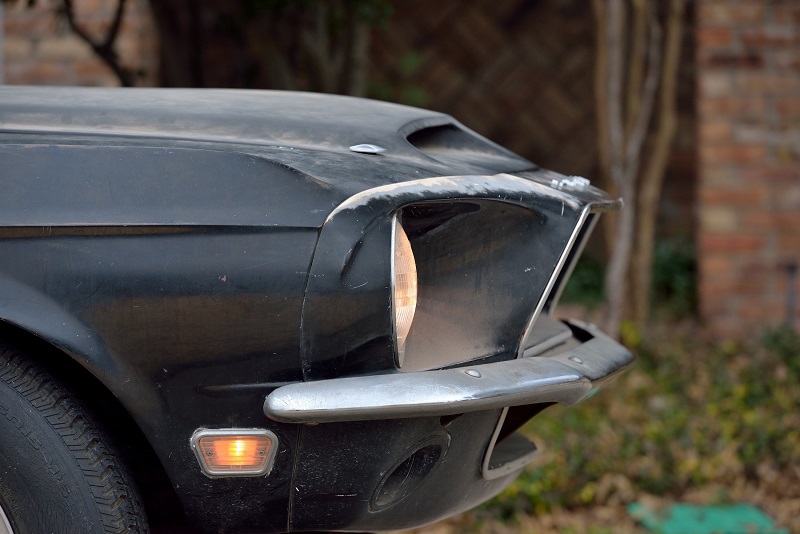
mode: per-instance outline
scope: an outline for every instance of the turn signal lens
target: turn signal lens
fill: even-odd
[[[393,300],[395,337],[398,367],[402,367],[405,351],[406,340],[414,317],[417,302],[417,273],[415,260],[409,239],[398,220],[395,217],[393,241],[394,254],[392,266],[393,282]]]
[[[251,476],[265,474],[269,471],[274,455],[274,450],[277,439],[274,434],[266,430],[256,429],[221,429],[219,430],[197,430],[193,436],[191,442],[203,470],[208,476]]]

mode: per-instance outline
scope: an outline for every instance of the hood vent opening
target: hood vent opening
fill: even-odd
[[[505,156],[510,153],[479,137],[471,134],[452,124],[443,125],[425,128],[414,132],[407,136],[408,142],[424,153],[432,153],[455,151],[471,151],[492,154],[501,154]]]
[[[407,141],[419,151],[435,160],[445,164],[472,164],[484,171],[499,172],[514,172],[510,169],[524,168],[529,169],[535,166],[532,163],[470,130],[465,129],[456,124],[447,124],[437,126],[427,127],[413,132],[406,137]]]

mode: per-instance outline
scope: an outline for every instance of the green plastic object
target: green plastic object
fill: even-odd
[[[673,504],[657,510],[638,503],[628,505],[628,513],[650,531],[659,534],[789,534],[788,530],[776,527],[772,519],[759,509],[749,504],[721,505],[706,506],[686,504]]]

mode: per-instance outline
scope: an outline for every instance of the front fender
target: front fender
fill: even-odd
[[[113,356],[108,350],[102,338],[88,324],[67,310],[58,302],[41,291],[20,282],[0,272],[0,320],[35,335],[61,350],[89,371],[120,399],[136,419],[152,421],[163,410],[162,402],[136,368]]]

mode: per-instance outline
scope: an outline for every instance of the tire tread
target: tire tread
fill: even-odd
[[[108,444],[108,440],[86,410],[69,392],[67,388],[42,367],[30,361],[14,348],[0,344],[0,379],[27,401],[48,423],[59,436],[76,461],[86,480],[103,522],[103,532],[118,534],[145,533],[149,531],[141,501],[126,467]]]

